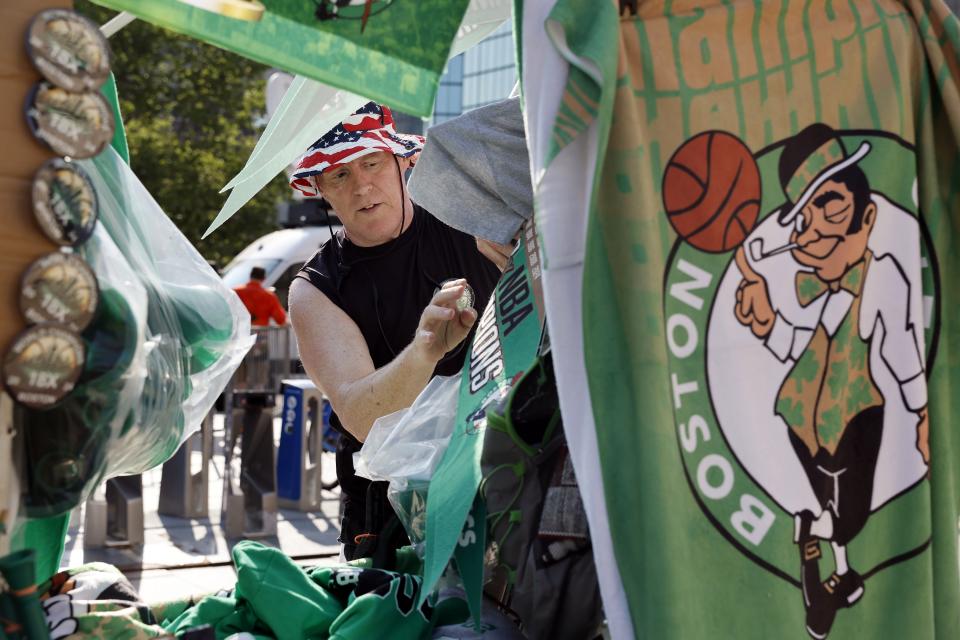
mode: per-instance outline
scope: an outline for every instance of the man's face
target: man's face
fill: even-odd
[[[847,270],[862,259],[866,251],[867,241],[875,219],[876,208],[872,201],[866,206],[860,229],[853,233],[848,233],[855,210],[853,194],[844,183],[828,180],[817,190],[794,220],[796,226],[790,236],[791,242],[800,245],[790,253],[801,264],[812,268],[823,281],[828,282],[839,280]]]
[[[321,195],[329,202],[344,226],[351,241],[360,246],[374,246],[385,243],[397,235],[402,219],[404,201],[408,212],[412,209],[401,178],[402,174],[410,165],[409,159],[397,158],[387,152],[375,152],[348,163],[326,171],[317,180]]]

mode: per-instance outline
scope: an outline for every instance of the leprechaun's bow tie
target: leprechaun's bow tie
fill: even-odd
[[[797,298],[801,306],[807,306],[825,292],[835,293],[842,288],[854,295],[858,295],[862,286],[863,273],[865,266],[864,261],[860,261],[851,269],[846,272],[840,280],[829,282],[823,280],[813,272],[805,271],[796,272],[795,283]]]

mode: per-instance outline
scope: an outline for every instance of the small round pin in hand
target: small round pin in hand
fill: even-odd
[[[459,312],[473,307],[475,300],[474,292],[471,286],[464,282],[463,285],[463,292],[456,302],[456,307]],[[440,287],[435,290],[434,295],[449,283],[458,281],[460,279],[448,279],[441,283]]]

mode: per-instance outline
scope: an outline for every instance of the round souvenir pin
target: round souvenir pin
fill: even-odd
[[[469,285],[464,285],[464,290],[456,304],[459,311],[462,311],[473,307],[475,299],[475,296],[472,287]]]
[[[55,157],[43,164],[35,176],[32,188],[32,194],[34,213],[39,225],[47,236],[59,245],[75,247],[86,241],[93,232],[98,217],[98,200],[90,178],[76,165]]]
[[[77,159],[89,158],[100,153],[113,137],[114,131],[113,113],[105,98],[98,92],[71,92],[42,81],[31,92],[28,98],[26,109],[27,120],[33,134],[59,155]]]
[[[110,71],[110,52],[108,42],[95,23],[73,11],[62,9],[50,9],[39,12],[32,20],[27,31],[27,53],[37,70],[50,82],[66,90],[77,92],[98,90],[108,78]]]
[[[95,275],[85,261],[76,255],[57,251],[37,259],[29,266],[22,279],[20,293],[20,310],[29,323],[58,323],[77,333],[83,332],[95,315],[99,299],[99,289]]]
[[[473,307],[475,300],[475,296],[472,287],[468,284],[464,284],[464,289],[461,295],[456,302],[457,311],[461,311]],[[457,279],[448,279],[441,283],[441,286],[433,293],[435,294],[447,284],[447,283],[455,281]]]
[[[3,379],[8,392],[17,402],[31,408],[40,409],[51,407],[60,401],[73,389],[83,370],[85,353],[83,343],[77,335],[62,326],[46,324],[30,327],[18,335],[5,355],[3,365]]]

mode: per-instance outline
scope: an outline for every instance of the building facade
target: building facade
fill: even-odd
[[[508,97],[517,81],[517,75],[512,24],[508,21],[477,45],[451,60],[441,80],[431,124],[442,122],[470,110]]]

